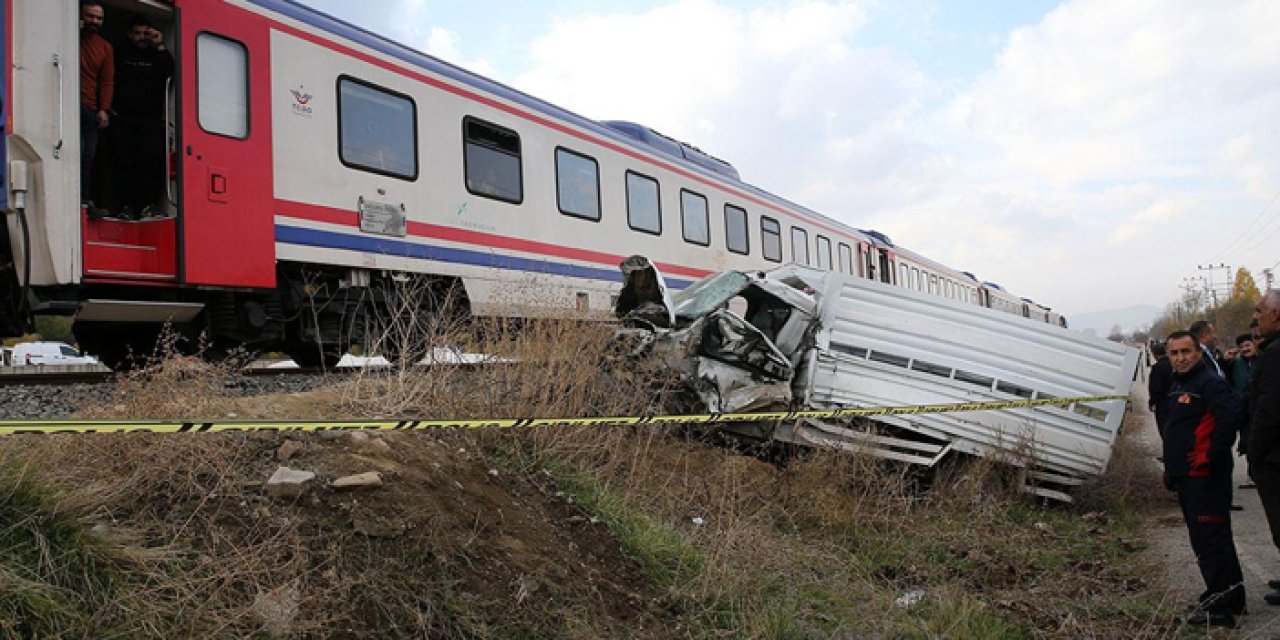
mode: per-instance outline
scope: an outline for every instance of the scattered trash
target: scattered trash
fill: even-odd
[[[700,526],[704,525],[705,521],[702,517],[693,517],[691,521],[696,526]]]
[[[912,607],[919,603],[925,596],[925,592],[922,590],[915,590],[904,593],[895,600],[895,604],[900,607],[907,608]]]

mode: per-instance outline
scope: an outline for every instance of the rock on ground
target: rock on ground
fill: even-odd
[[[295,498],[302,495],[305,491],[308,483],[314,479],[316,474],[310,471],[293,469],[281,465],[268,480],[265,486],[267,495],[273,498]]]

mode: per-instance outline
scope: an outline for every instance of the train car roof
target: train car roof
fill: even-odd
[[[891,239],[885,234],[876,230],[862,229],[858,229],[867,236],[890,247],[895,247],[895,246]]]
[[[961,271],[932,259],[907,248],[901,247],[895,247],[895,251],[899,256],[908,258],[913,261],[926,265],[936,270],[944,272],[954,277],[968,277],[974,284],[978,284],[977,279],[969,272]]]
[[[710,160],[704,163],[692,160],[677,152],[639,140],[632,136],[501,83],[434,57],[384,36],[301,3],[297,0],[246,0],[253,4],[278,13],[390,56],[404,63],[431,71],[463,84],[482,90],[529,109],[591,131],[596,135],[652,154],[673,159],[685,168],[767,200],[782,208],[791,209],[805,217],[815,218],[819,225],[827,225],[852,237],[865,240],[867,235],[852,226],[742,181],[730,164],[687,145]],[[733,176],[722,170],[703,165],[721,163],[732,169]]]

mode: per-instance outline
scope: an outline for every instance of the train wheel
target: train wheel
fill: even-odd
[[[335,368],[341,360],[346,351],[346,347],[337,345],[320,345],[312,343],[306,344],[293,343],[286,346],[284,350],[300,367],[309,368],[322,368],[326,370]]]

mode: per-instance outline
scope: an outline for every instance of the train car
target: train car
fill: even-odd
[[[971,274],[956,270],[908,249],[898,247],[896,252],[897,284],[905,288],[933,294],[971,304],[979,305],[978,293],[979,285]]]
[[[79,345],[114,365],[148,346],[164,323],[216,345],[285,351],[302,365],[334,364],[348,348],[403,317],[443,313],[439,301],[452,291],[453,308],[475,315],[604,315],[612,308],[620,279],[617,264],[628,254],[648,255],[677,289],[715,270],[768,268],[790,261],[894,283],[902,266],[956,273],[914,254],[907,260],[882,234],[866,233],[749,185],[728,162],[631,122],[595,122],[288,0],[104,0],[102,36],[122,47],[133,16],[146,16],[176,60],[159,111],[164,133],[161,174],[166,183],[144,219],[123,218],[117,200],[122,177],[121,148],[99,150],[88,182],[80,180],[80,5],[74,0],[5,0],[3,7],[5,207],[9,212],[0,245],[6,269],[0,277],[0,327],[12,333],[30,329],[33,314],[71,314]],[[411,299],[402,294],[408,285],[425,294]]]

